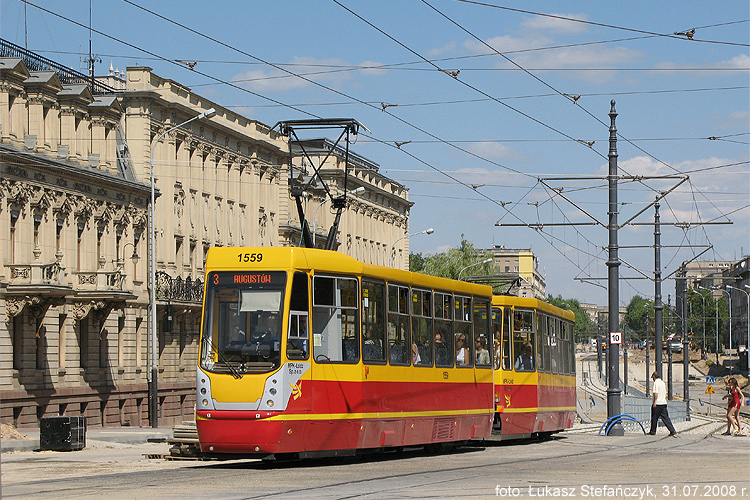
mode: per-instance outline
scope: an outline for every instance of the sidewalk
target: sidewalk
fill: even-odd
[[[86,433],[86,447],[101,447],[103,443],[137,444],[149,442],[161,442],[172,438],[172,427],[157,428],[141,427],[88,427]],[[3,439],[0,443],[0,451],[4,453],[14,451],[34,451],[40,449],[40,429],[36,428],[26,428],[18,429],[19,433],[29,438],[27,439]]]

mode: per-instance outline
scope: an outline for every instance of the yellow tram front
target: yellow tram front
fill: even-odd
[[[455,358],[454,337],[470,345],[489,345],[491,288],[360,263],[340,253],[323,250],[285,247],[281,248],[212,248],[208,256],[197,382],[197,423],[202,452],[268,455],[291,454],[312,456],[315,452],[380,448],[479,439],[489,436],[494,409],[492,361],[467,348],[459,363]],[[452,343],[434,341],[440,330]]]

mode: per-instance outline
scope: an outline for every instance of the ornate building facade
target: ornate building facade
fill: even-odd
[[[148,67],[132,67],[120,75],[91,83],[87,78],[3,41],[0,56],[0,363],[1,420],[20,426],[37,424],[38,418],[59,414],[86,415],[89,425],[147,425],[148,403],[150,314],[148,288],[150,179],[152,159],[157,196],[154,221],[156,271],[158,399],[159,423],[166,426],[192,417],[205,258],[211,246],[298,246],[302,229],[288,189],[294,176],[307,169],[295,156],[291,170],[288,141],[263,123],[245,118],[198,95],[177,82],[157,76]],[[408,190],[378,173],[376,164],[355,155],[347,189],[365,188],[352,197],[341,221],[339,250],[369,262],[385,264],[392,244],[408,230]],[[320,172],[338,189],[343,189],[343,163],[339,158]],[[324,202],[320,190],[313,189],[305,201],[307,218]],[[211,108],[218,112],[209,119],[192,121],[156,141],[162,133]],[[330,213],[324,205],[318,212],[321,231],[330,225]],[[172,320],[169,326],[160,319],[169,310]]]

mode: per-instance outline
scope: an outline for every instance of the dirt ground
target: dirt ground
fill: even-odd
[[[29,439],[29,437],[22,434],[12,426],[4,423],[0,425],[0,439],[7,440],[25,439]]]

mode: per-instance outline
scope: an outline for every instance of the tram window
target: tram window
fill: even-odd
[[[359,358],[358,348],[357,309],[358,299],[357,294],[358,286],[356,278],[346,277],[314,276],[313,281],[313,312],[312,323],[314,359],[318,362],[337,362],[356,363]]]
[[[477,367],[492,367],[492,354],[490,349],[488,349],[489,329],[489,300],[476,298],[474,301],[473,316],[473,323],[476,355],[475,359]]]
[[[546,342],[547,322],[548,317],[544,314],[537,312],[536,342],[538,353],[537,367],[538,371],[543,372],[548,370],[543,351]]]
[[[412,363],[416,366],[432,366],[433,338],[433,334],[431,308],[431,292],[424,290],[418,290],[412,289]]]
[[[517,371],[535,371],[534,336],[534,315],[533,311],[526,311],[515,309],[513,317],[513,338],[514,350],[516,357],[513,368]]]
[[[546,324],[546,327],[543,333],[544,335],[544,341],[540,345],[543,349],[542,355],[544,359],[543,363],[548,373],[552,373],[551,346],[552,338],[552,333],[554,330],[554,318],[548,316]]]
[[[573,341],[571,333],[570,323],[564,322],[563,321],[562,325],[565,341],[565,351],[564,356],[565,374],[569,375],[573,372],[571,360],[573,348]]]
[[[389,306],[388,317],[388,334],[389,360],[392,365],[408,365],[410,362],[411,344],[409,341],[409,332],[410,328],[408,310],[409,303],[408,299],[409,295],[409,287],[396,285],[392,284],[388,286],[388,302]]]
[[[289,328],[287,340],[287,358],[296,360],[307,359],[309,354],[308,305],[308,276],[304,273],[298,272],[294,274],[290,299],[290,307]]]
[[[362,348],[363,360],[367,362],[373,361],[378,362],[384,362],[385,360],[385,293],[385,286],[383,283],[370,281],[362,279],[362,317],[363,339]]]
[[[452,301],[452,295],[437,292],[433,294],[435,318],[434,323],[435,357],[435,365],[441,367],[452,367],[455,356],[453,349],[453,343]]]
[[[494,369],[498,369],[502,366],[505,369],[509,369],[510,361],[505,355],[502,347],[503,343],[502,327],[503,313],[503,309],[499,308],[492,308],[493,351]]]
[[[237,272],[210,272],[208,280],[203,322],[200,364],[203,369],[218,372],[228,372],[236,374],[269,371],[279,366],[281,355],[281,336],[283,293],[286,282],[286,273],[280,272],[256,273],[242,273],[242,279],[237,279]]]
[[[550,320],[549,325],[549,335],[550,357],[550,373],[559,374],[559,337],[558,339],[560,324],[560,320],[555,318]]]
[[[471,367],[473,364],[473,350],[472,325],[471,321],[472,317],[471,299],[467,297],[456,296],[454,302],[455,319],[454,324],[455,348],[456,366],[461,367]]]
[[[502,334],[503,336],[502,344],[503,356],[503,370],[511,370],[513,367],[514,358],[513,358],[512,331],[512,310],[509,308],[504,309]]]

